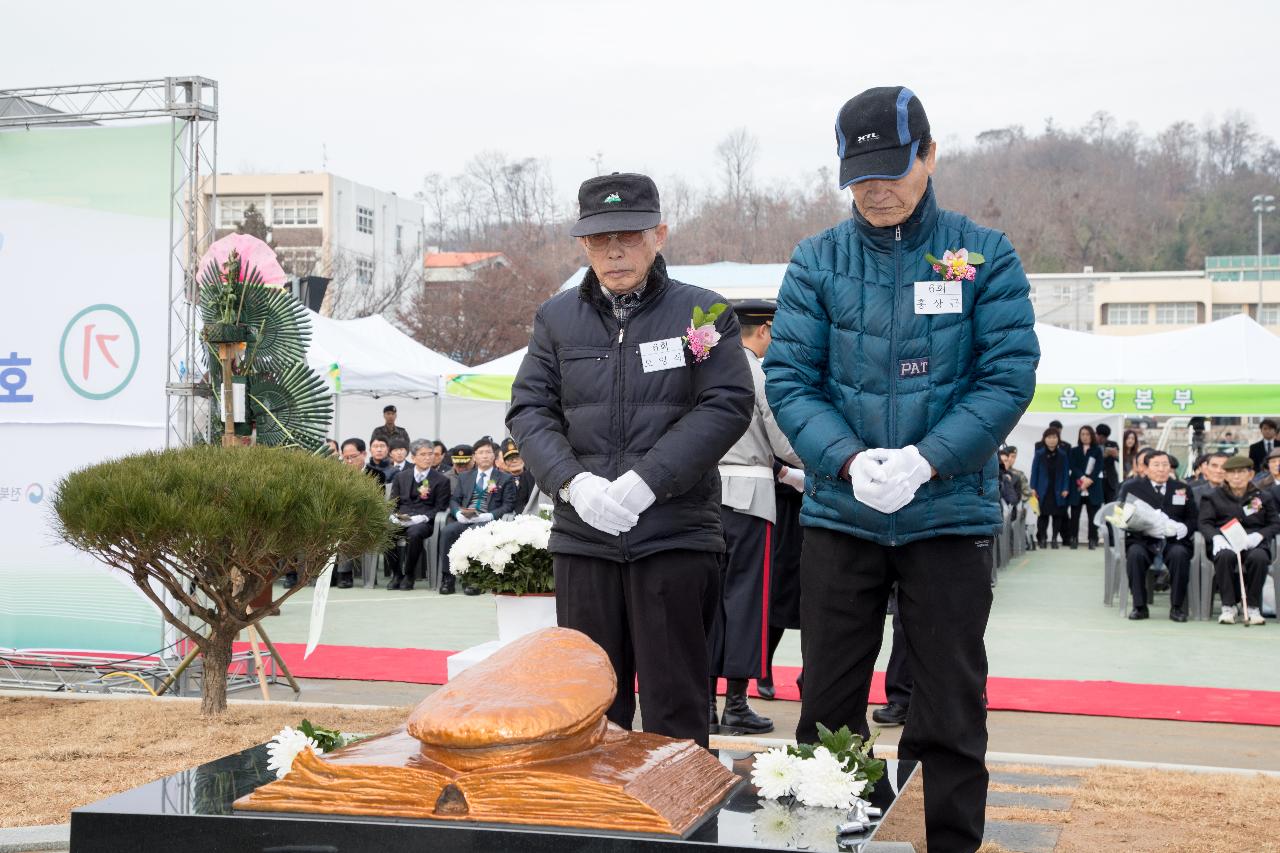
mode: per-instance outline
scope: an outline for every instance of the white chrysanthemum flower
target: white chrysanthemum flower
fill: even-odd
[[[799,849],[831,849],[838,836],[838,827],[846,818],[846,813],[843,809],[801,807],[793,809],[794,831],[794,845]]]
[[[793,794],[795,786],[799,780],[801,768],[801,759],[788,754],[786,750],[781,748],[774,748],[755,756],[751,776],[752,782],[758,790],[761,797],[771,800]]]
[[[303,750],[309,747],[317,754],[321,752],[319,744],[299,730],[286,726],[267,745],[269,758],[268,769],[275,771],[277,779],[282,779],[292,768],[295,759]]]
[[[765,846],[771,848],[790,848],[796,835],[796,820],[794,812],[788,805],[768,799],[752,816],[753,822],[753,831],[756,839]]]
[[[813,758],[802,762],[800,777],[795,789],[796,797],[806,805],[828,808],[849,808],[862,789],[863,783],[857,780],[857,774],[846,772],[836,758],[825,747],[818,747]]]

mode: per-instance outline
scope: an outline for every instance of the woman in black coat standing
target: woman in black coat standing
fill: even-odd
[[[1060,448],[1060,432],[1052,427],[1044,431],[1041,445],[1036,451],[1031,470],[1030,485],[1036,497],[1038,505],[1037,536],[1039,547],[1044,548],[1048,544],[1055,550],[1058,546],[1057,539],[1061,538],[1064,544],[1071,541],[1066,530],[1067,498],[1069,494],[1069,462],[1066,452]],[[1052,537],[1047,543],[1046,536],[1051,519],[1053,524]]]
[[[1104,462],[1101,449],[1098,445],[1094,429],[1086,424],[1079,429],[1077,444],[1068,451],[1071,487],[1068,502],[1070,509],[1069,533],[1071,549],[1078,548],[1081,514],[1086,515],[1088,546],[1090,550],[1096,549],[1098,542],[1098,530],[1093,521],[1094,516],[1103,503],[1103,468]]]

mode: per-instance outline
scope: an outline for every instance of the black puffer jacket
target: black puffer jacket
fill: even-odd
[[[593,271],[588,270],[578,290],[560,293],[538,308],[529,349],[515,380],[507,424],[528,467],[545,493],[555,495],[564,483],[585,470],[612,480],[634,468],[658,498],[631,531],[615,538],[585,524],[570,505],[557,499],[550,551],[624,561],[671,549],[724,552],[717,463],[749,426],[754,399],[753,383],[741,344],[739,325],[731,309],[723,312],[715,324],[722,337],[705,361],[696,364],[686,348],[684,367],[644,373],[639,344],[685,336],[695,305],[705,310],[724,299],[714,292],[668,279],[664,260],[657,256],[640,301],[624,325],[616,319]]]

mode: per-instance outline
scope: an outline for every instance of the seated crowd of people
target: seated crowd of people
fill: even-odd
[[[487,435],[470,444],[459,444],[449,449],[441,440],[410,439],[406,430],[396,424],[396,407],[384,407],[384,424],[376,428],[367,443],[357,436],[340,442],[330,441],[331,448],[343,463],[360,469],[386,487],[394,508],[390,520],[399,526],[399,535],[383,557],[389,590],[413,590],[419,562],[434,531],[438,513],[445,513],[445,524],[438,537],[443,568],[438,592],[445,595],[455,593],[454,575],[448,569],[448,549],[467,528],[531,510],[536,488],[532,476],[527,475],[517,446],[511,437],[499,443]],[[339,588],[351,588],[359,558],[339,559],[331,582]],[[285,577],[286,588],[295,584],[296,578]],[[474,588],[464,587],[466,595],[479,594]]]
[[[1148,572],[1161,563],[1154,589],[1170,591],[1170,620],[1187,622],[1187,594],[1197,532],[1204,538],[1206,556],[1214,563],[1214,588],[1221,599],[1220,623],[1266,624],[1260,609],[1265,581],[1275,556],[1276,539],[1280,534],[1280,440],[1276,422],[1268,418],[1260,423],[1261,440],[1250,446],[1248,455],[1219,451],[1203,454],[1192,462],[1187,480],[1177,479],[1180,461],[1168,452],[1141,445],[1136,431],[1126,430],[1122,446],[1109,440],[1110,430],[1106,425],[1080,427],[1075,447],[1062,439],[1060,422],[1052,422],[1036,446],[1030,478],[1016,468],[1017,449],[1006,445],[1000,452],[1002,501],[1014,513],[1027,501],[1036,513],[1036,543],[1040,548],[1079,547],[1080,522],[1083,514],[1089,549],[1097,548],[1100,530],[1095,518],[1104,504],[1133,497],[1162,512],[1168,519],[1163,530],[1125,533],[1126,568],[1133,607],[1127,617],[1137,620],[1149,618]],[[1233,521],[1239,525],[1239,537],[1234,546],[1223,528],[1234,529]]]

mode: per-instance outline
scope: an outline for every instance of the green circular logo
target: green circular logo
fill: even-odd
[[[60,364],[63,376],[72,390],[81,396],[93,400],[107,399],[121,392],[132,380],[140,359],[140,340],[136,327],[128,314],[118,307],[110,304],[96,304],[83,309],[70,320],[63,332],[60,345]]]

